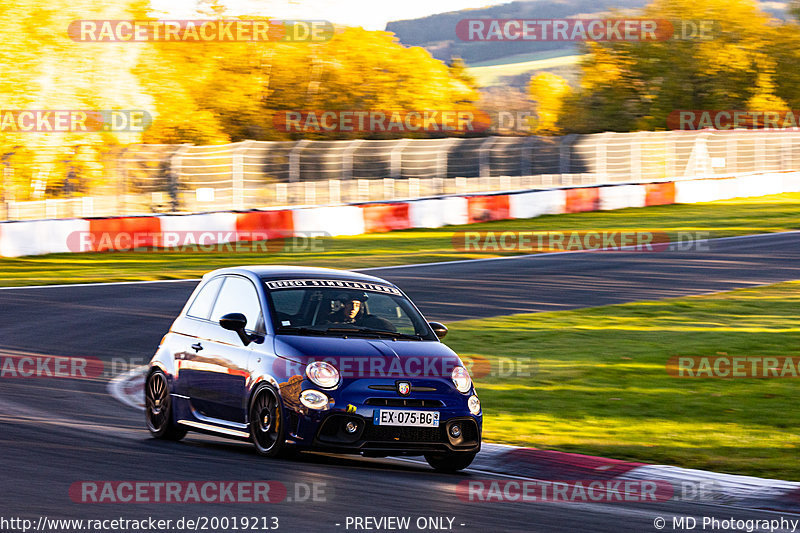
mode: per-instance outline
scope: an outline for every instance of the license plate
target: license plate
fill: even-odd
[[[429,427],[439,427],[439,412],[431,411],[391,410],[374,410],[373,417],[373,425],[394,426]]]

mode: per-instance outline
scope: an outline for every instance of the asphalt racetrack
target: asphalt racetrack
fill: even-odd
[[[418,517],[450,517],[453,531],[656,531],[655,518],[664,517],[670,532],[672,516],[775,519],[777,513],[675,501],[660,503],[481,503],[461,501],[455,491],[459,482],[472,479],[508,479],[471,470],[455,475],[436,474],[426,464],[414,461],[306,454],[295,460],[271,460],[259,457],[250,445],[192,433],[181,443],[154,441],[145,429],[142,412],[119,403],[107,393],[108,374],[92,380],[2,378],[0,388],[0,518],[26,518],[38,523],[39,517],[89,519],[167,519],[246,516],[278,517],[278,531],[377,531],[347,525],[347,517],[411,516],[411,531],[439,531],[448,529],[416,529]],[[450,321],[515,313],[565,309],[705,293],[800,278],[800,232],[711,241],[706,251],[633,253],[619,252],[576,253],[496,260],[371,269],[368,273],[389,279],[405,290],[430,320]],[[98,357],[113,374],[148,360],[196,282],[183,282],[101,285],[0,290],[0,355],[37,354]],[[106,504],[74,503],[68,491],[74,482],[101,481],[203,481],[207,480],[280,481],[289,489],[286,501],[273,504]],[[308,501],[305,488],[315,483],[322,488],[317,502]]]

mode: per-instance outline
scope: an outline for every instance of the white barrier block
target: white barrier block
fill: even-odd
[[[761,195],[762,187],[760,180],[760,176],[755,176],[751,175],[749,176],[743,176],[736,178],[738,191],[737,197],[752,197]]]
[[[717,184],[717,195],[720,200],[736,198],[738,194],[738,183],[736,178],[728,178],[722,179],[715,180]]]
[[[0,256],[9,257],[15,257],[56,253],[78,252],[80,240],[79,232],[89,232],[89,222],[81,219],[66,219],[64,220],[47,220],[4,223],[0,229]],[[69,236],[74,233],[72,240]]]
[[[800,172],[787,172],[782,174],[782,188],[783,192],[800,192]]]
[[[82,219],[66,219],[62,220],[54,220],[42,221],[42,224],[38,227],[40,244],[42,250],[46,253],[70,253],[90,251],[87,246],[81,246],[81,242],[86,242],[87,238],[81,235],[88,236],[90,228],[90,221]]]
[[[204,243],[213,244],[230,242],[235,240],[232,233],[236,231],[236,213],[224,212],[212,213],[188,215],[165,215],[159,216],[162,233],[182,233],[191,232],[197,234],[205,232],[214,233],[214,239],[205,239]],[[227,238],[227,233],[231,233],[231,238]]]
[[[600,187],[599,194],[599,206],[600,210],[611,210],[635,207],[644,207],[646,204],[646,187],[638,185],[619,185],[615,186],[610,186]]]
[[[767,195],[780,194],[785,192],[783,186],[784,182],[782,173],[771,173],[763,175],[762,187],[764,191],[763,195]]]
[[[362,209],[357,206],[334,206],[332,207],[308,208],[295,209],[292,211],[294,230],[299,233],[312,232],[325,232],[332,236],[347,235],[359,235],[365,233],[365,227]]]
[[[711,179],[701,179],[697,180],[680,180],[675,182],[675,203],[691,203],[710,202],[718,199],[718,188],[715,180]]]
[[[443,211],[445,207],[444,201],[440,199],[429,199],[409,202],[409,218],[412,227],[419,228],[437,228],[444,225],[443,216]]]
[[[560,190],[550,190],[529,192],[509,195],[509,210],[511,218],[532,218],[547,214],[563,214],[566,210],[566,191]]]
[[[440,200],[441,204],[442,221],[443,225],[461,225],[469,223],[468,212],[468,200],[464,197],[448,197]]]

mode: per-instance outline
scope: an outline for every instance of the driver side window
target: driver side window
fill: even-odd
[[[246,330],[255,331],[263,326],[263,319],[261,307],[258,295],[254,286],[248,279],[237,276],[227,276],[225,280],[211,314],[211,320],[217,324],[222,316],[231,313],[243,313],[247,319]]]

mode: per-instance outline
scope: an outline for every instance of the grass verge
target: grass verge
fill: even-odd
[[[466,253],[453,249],[452,234],[457,231],[549,231],[641,229],[666,232],[673,235],[679,232],[705,231],[716,237],[800,229],[800,192],[779,195],[721,201],[712,203],[635,208],[611,211],[542,216],[534,219],[520,219],[434,229],[420,229],[324,239],[319,243],[321,250],[295,252],[255,253],[235,253],[222,249],[210,252],[179,253],[166,251],[157,253],[121,252],[62,254],[16,258],[0,258],[0,286],[40,285],[44,284],[191,278],[220,267],[248,264],[288,264],[322,266],[347,269],[487,257],[502,255],[495,253]]]
[[[671,356],[800,356],[800,281],[702,296],[565,311],[539,313],[451,323],[446,342],[462,356],[487,359],[496,373],[475,380],[485,413],[485,439],[497,442],[723,472],[800,481],[800,465],[796,460],[800,437],[800,412],[795,405],[800,378],[766,379],[675,378],[668,375],[665,364]],[[513,375],[507,359],[527,361],[517,368],[531,376]]]

